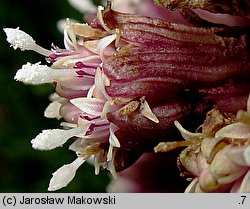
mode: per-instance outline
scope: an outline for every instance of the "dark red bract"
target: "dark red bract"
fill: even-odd
[[[246,102],[250,89],[250,84],[247,82],[250,74],[250,63],[248,47],[247,34],[239,35],[233,37],[217,35],[225,29],[223,28],[212,28],[192,27],[168,22],[163,20],[131,14],[125,14],[114,11],[108,7],[104,12],[104,22],[111,29],[119,30],[119,39],[120,43],[124,43],[116,53],[104,60],[102,67],[103,71],[110,81],[110,85],[105,87],[108,95],[114,98],[118,97],[127,98],[138,100],[143,96],[149,104],[152,111],[159,119],[159,123],[155,123],[142,115],[139,108],[135,111],[126,115],[119,114],[119,110],[108,114],[108,119],[120,128],[119,135],[128,134],[130,139],[142,142],[142,139],[150,141],[165,140],[173,140],[174,120],[183,121],[191,126],[199,122],[208,110],[212,108],[217,108],[221,110],[235,113],[237,110],[246,108]],[[128,147],[133,150],[131,143]],[[124,143],[122,143],[124,147],[128,146]]]

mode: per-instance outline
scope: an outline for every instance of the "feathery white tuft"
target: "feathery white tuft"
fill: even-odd
[[[43,150],[51,150],[61,146],[70,138],[79,134],[85,134],[89,127],[89,125],[85,125],[87,126],[81,126],[67,130],[56,129],[44,130],[37,136],[31,141],[32,145],[32,146],[34,149]]]
[[[27,84],[38,84],[51,83],[56,80],[62,78],[72,77],[76,76],[76,74],[74,70],[70,69],[53,69],[49,67],[46,65],[41,65],[40,62],[33,64],[32,64],[28,62],[27,64],[23,65],[21,69],[18,70],[14,78],[15,79],[19,81],[21,81]]]
[[[45,65],[41,65],[40,62],[36,63],[37,64],[32,64],[28,62],[27,64],[23,65],[21,69],[18,70],[14,78],[15,79],[19,81],[21,81],[27,84],[38,84],[49,83],[53,81],[53,75],[52,77],[53,72],[52,71],[49,67]]]
[[[5,28],[3,29],[7,36],[7,40],[11,45],[14,49],[20,48],[22,50],[30,50],[34,48],[35,42],[33,38],[28,34],[18,28],[14,29],[15,28]]]
[[[53,176],[50,181],[48,191],[54,191],[66,186],[71,182],[75,175],[77,170],[85,161],[85,159],[81,158],[77,158],[77,159],[72,162],[72,163],[64,165],[51,175],[53,175]]]
[[[52,54],[53,52],[49,50],[43,48],[35,43],[35,40],[28,34],[18,28],[5,28],[3,29],[6,34],[7,38],[7,40],[15,50],[18,48],[19,48],[24,51],[25,50],[31,50],[36,51],[36,52],[45,56],[48,56]]]

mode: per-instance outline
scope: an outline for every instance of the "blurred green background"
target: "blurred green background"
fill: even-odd
[[[59,127],[59,122],[55,119],[50,119],[44,118],[43,113],[49,102],[48,97],[54,90],[51,85],[29,86],[19,82],[14,81],[13,77],[18,69],[27,62],[35,63],[45,58],[31,51],[23,51],[11,49],[7,41],[4,33],[1,29],[0,36],[0,141],[0,192],[46,192],[52,173],[64,164],[72,162],[75,158],[75,153],[68,150],[68,144],[61,148],[50,151],[38,151],[32,149],[30,142],[34,137],[44,129],[51,129]],[[83,15],[79,12],[70,6],[67,0],[0,0],[0,24],[1,28],[10,27],[14,28],[19,27],[33,37],[39,45],[49,49],[52,42],[58,46],[63,47],[63,36],[57,29],[56,24],[58,20],[67,18],[67,17],[82,21]],[[94,176],[94,169],[91,165],[85,164],[77,171],[76,178],[65,188],[58,191],[61,192],[104,192],[110,178],[106,171],[101,171],[98,176]],[[98,4],[97,0],[94,4]]]

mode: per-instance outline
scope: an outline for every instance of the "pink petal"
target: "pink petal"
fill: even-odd
[[[86,98],[79,98],[71,99],[70,102],[77,107],[82,111],[88,114],[92,115],[96,115],[96,116],[101,114],[103,109],[103,107],[105,103],[103,100],[95,98],[88,98],[84,97]]]
[[[239,165],[244,166],[250,166],[250,164],[249,155],[245,154],[249,149],[250,146],[247,147],[247,149],[244,145],[243,147],[235,147],[230,150],[229,151],[227,154],[233,162],[234,162]]]
[[[250,126],[246,124],[242,123],[238,122],[240,123],[236,123],[229,125],[228,125],[219,130],[215,135],[215,137],[222,137],[236,139],[249,139],[250,137]]]

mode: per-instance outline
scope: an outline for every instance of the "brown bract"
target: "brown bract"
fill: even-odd
[[[197,8],[206,10],[214,13],[218,13],[229,14],[239,16],[248,16],[250,13],[250,2],[247,0],[198,0],[200,1],[194,0],[154,0],[155,3],[161,6],[165,7],[169,9],[175,9],[177,8],[182,9],[186,8],[191,9],[197,9]]]
[[[231,114],[226,115],[224,112],[224,114],[219,111],[215,109],[212,110],[208,112],[205,120],[203,124],[202,125],[202,132],[207,135],[210,136],[214,136],[217,131],[226,125],[230,124],[235,120],[235,116]]]
[[[73,24],[74,31],[76,36],[86,39],[95,39],[102,38],[106,36],[107,36],[107,32],[103,31],[99,29],[92,28],[91,26],[84,24],[78,23],[74,23],[76,24]]]

